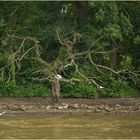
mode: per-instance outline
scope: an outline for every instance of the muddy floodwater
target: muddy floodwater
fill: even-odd
[[[55,115],[33,116],[0,116],[0,138],[7,138],[7,139],[11,138],[16,139],[14,138],[20,139],[18,138],[39,139],[43,138],[48,139],[96,139],[100,138],[102,139],[106,138],[113,139],[121,138],[130,139],[140,139],[140,116],[138,115],[113,116],[109,115],[96,115],[92,114],[88,115]]]

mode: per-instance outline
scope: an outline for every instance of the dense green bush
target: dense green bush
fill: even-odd
[[[136,96],[137,94],[136,86],[135,88],[134,85],[132,85],[125,81],[120,79],[116,79],[113,77],[112,77],[107,80],[109,81],[104,82],[104,87],[105,87],[103,91],[102,89],[102,96],[107,97],[125,97]]]
[[[69,84],[62,85],[62,96],[65,97],[76,97],[89,98],[106,97],[126,97],[135,96],[139,95],[137,94],[138,92],[135,87],[132,87],[134,86],[127,84],[129,83],[125,81],[121,81],[120,79],[118,80],[110,80],[110,82],[104,82],[104,88],[102,89],[97,89],[94,84],[89,85],[85,83],[77,83],[73,85],[67,85]]]
[[[8,84],[10,85],[0,85],[0,96],[15,96],[22,97],[31,96],[29,97],[36,96],[50,96],[50,92],[51,93],[49,88],[48,87],[48,86],[41,84],[34,84],[18,85],[14,85],[10,84],[12,85]]]
[[[61,93],[62,97],[69,97],[84,98],[88,98],[107,97],[125,97],[136,96],[137,94],[137,89],[130,85],[125,81],[117,80],[110,80],[110,82],[104,82],[104,88],[99,90],[93,84],[89,85],[86,83],[81,82],[73,84],[72,85],[67,83],[62,83],[61,88]],[[0,85],[0,96],[9,96],[22,97],[26,97],[43,96],[51,96],[51,87],[47,86],[49,85],[41,84],[42,83],[38,84],[32,83],[33,84],[15,85],[11,84],[5,85]]]
[[[84,83],[80,82],[81,83],[77,83],[73,85],[67,85],[69,84],[62,85],[62,96],[65,97],[72,97],[85,98],[89,98],[98,97],[98,93],[96,87],[92,85],[88,85]]]

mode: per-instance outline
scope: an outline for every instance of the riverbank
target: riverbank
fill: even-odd
[[[21,115],[34,115],[34,114],[38,115],[57,114],[88,114],[86,113],[100,114],[140,114],[140,97],[130,98],[102,98],[94,99],[74,98],[63,98],[61,101],[62,103],[58,105],[52,105],[51,100],[51,98],[47,97],[26,97],[22,98],[12,97],[0,97],[0,113],[4,112],[5,113],[1,115],[8,115],[12,116]]]

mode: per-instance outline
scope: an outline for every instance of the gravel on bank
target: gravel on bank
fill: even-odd
[[[88,113],[99,114],[140,114],[140,97],[134,98],[102,98],[95,99],[75,98],[64,98],[61,100],[61,104],[57,104],[53,105],[51,102],[51,98],[47,97],[24,97],[20,98],[12,97],[0,97],[0,115],[20,115],[22,114],[29,115],[37,114],[35,115],[48,114],[84,114]]]

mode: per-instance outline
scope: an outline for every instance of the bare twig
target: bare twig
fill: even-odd
[[[58,27],[56,30],[56,34],[59,41],[61,45],[65,45],[64,44],[61,39],[60,37]]]
[[[88,51],[91,50],[92,47],[99,41],[105,37],[105,35],[104,35],[100,37],[92,43],[88,50]]]
[[[13,16],[14,14],[25,2],[23,2],[15,8],[11,13],[10,16]]]

